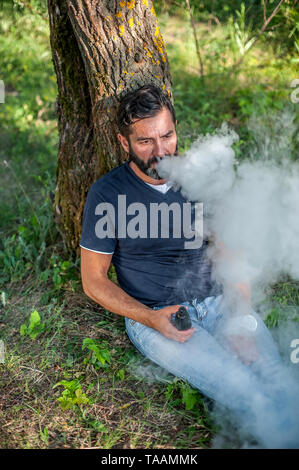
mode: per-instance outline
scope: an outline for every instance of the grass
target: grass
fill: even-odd
[[[158,369],[139,355],[126,336],[123,319],[108,312],[92,301],[83,293],[80,278],[80,260],[68,259],[52,218],[52,198],[55,186],[55,174],[58,138],[55,110],[56,82],[51,58],[47,24],[42,18],[25,11],[13,20],[7,12],[0,12],[0,41],[1,77],[7,86],[6,104],[0,104],[0,194],[2,202],[0,209],[1,314],[0,321],[0,339],[4,339],[6,351],[5,363],[1,364],[0,405],[0,448],[170,448],[187,449],[210,447],[215,431],[208,412],[209,406],[198,391]],[[199,133],[210,132],[225,119],[237,129],[241,137],[237,152],[239,158],[246,157],[250,141],[245,121],[256,111],[263,113],[282,108],[289,97],[289,82],[296,77],[296,61],[262,41],[244,60],[241,68],[232,73],[230,68],[238,58],[238,51],[232,42],[228,25],[210,29],[204,24],[198,24],[199,38],[205,60],[206,77],[200,78],[191,28],[183,18],[163,15],[160,20],[168,50],[174,85],[173,90],[179,126],[180,148],[185,150]],[[267,319],[269,326],[275,328],[281,317],[280,310],[299,305],[299,285],[291,280],[285,280],[273,287],[269,295],[275,305]],[[115,281],[115,273],[111,268],[110,277]],[[140,370],[150,372],[140,376]]]
[[[42,291],[35,290],[35,297],[24,297],[24,290],[7,301],[2,321],[5,326],[6,362],[2,366],[1,401],[1,425],[2,429],[1,448],[12,447],[31,448],[64,447],[77,448],[88,447],[111,448],[144,448],[178,446],[189,444],[205,446],[211,433],[205,424],[207,420],[204,407],[198,394],[191,406],[192,410],[186,412],[181,393],[182,384],[171,381],[166,389],[163,383],[148,383],[131,373],[132,362],[139,362],[139,357],[125,335],[123,321],[107,312],[80,293],[65,290],[62,304],[55,297],[48,305],[42,305]],[[20,327],[28,321],[33,305],[40,315],[44,328],[34,339],[20,335]],[[110,358],[108,363],[93,362],[89,352],[81,347],[87,337],[101,345],[102,351],[109,351]],[[74,385],[86,399],[82,401],[75,399]],[[69,389],[70,393],[62,400],[64,391]],[[194,434],[204,426],[204,433]]]
[[[0,232],[2,236],[12,229],[19,225],[20,215],[32,210],[32,204],[40,204],[41,199],[40,194],[46,185],[49,190],[53,190],[58,144],[58,137],[55,107],[55,102],[57,91],[56,79],[52,62],[48,30],[48,24],[38,16],[24,13],[12,20],[9,14],[4,9],[0,11],[1,19],[1,37],[0,41],[1,59],[1,77],[5,85],[5,104],[0,104],[0,162],[0,177],[1,181],[0,190],[1,206],[0,211]],[[26,188],[27,200],[22,188]],[[9,169],[4,165],[3,161],[7,162]]]

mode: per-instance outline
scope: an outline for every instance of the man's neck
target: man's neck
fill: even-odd
[[[165,179],[157,180],[152,178],[141,171],[138,167],[134,162],[130,161],[129,164],[130,167],[139,178],[143,181],[154,185],[159,185],[164,184],[168,181]]]

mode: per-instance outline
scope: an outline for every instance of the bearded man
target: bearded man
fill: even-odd
[[[271,336],[264,323],[250,307],[250,288],[244,284],[233,287],[248,304],[250,314],[240,319],[241,330],[236,334],[227,335],[222,329],[222,320],[225,313],[222,300],[221,286],[212,281],[212,265],[207,255],[209,241],[203,238],[203,208],[200,201],[187,201],[178,189],[172,187],[171,182],[161,178],[156,169],[157,162],[165,156],[179,159],[175,112],[170,99],[158,88],[152,85],[146,85],[122,97],[118,113],[119,141],[128,155],[128,161],[101,177],[90,188],[84,210],[81,243],[81,268],[83,289],[88,296],[111,312],[125,317],[126,327],[129,338],[141,353],[176,376],[184,379],[203,393],[233,411],[242,425],[267,447],[294,445],[293,423],[287,404],[289,397],[285,392],[270,399],[269,364],[273,375],[283,373],[281,361]],[[192,323],[186,330],[180,330],[173,324],[173,314],[182,306],[186,307]],[[118,286],[109,279],[108,273],[112,262],[116,270]],[[273,426],[282,429],[282,422],[284,428],[279,437],[273,431]],[[268,377],[266,384],[262,377]]]

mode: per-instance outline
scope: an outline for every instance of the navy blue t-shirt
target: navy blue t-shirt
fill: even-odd
[[[189,202],[182,195],[180,191],[175,191],[171,188],[164,194],[145,183],[133,172],[128,163],[124,163],[97,180],[90,188],[84,208],[82,231],[80,246],[96,252],[113,254],[112,261],[115,267],[119,286],[131,296],[149,307],[177,304],[196,297],[200,300],[217,293],[217,287],[211,281],[211,264],[206,255],[207,242],[202,240],[202,218],[203,208],[202,204]]]

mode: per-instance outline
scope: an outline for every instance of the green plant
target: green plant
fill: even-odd
[[[88,405],[91,401],[82,390],[81,384],[77,378],[71,381],[63,380],[54,385],[53,388],[55,388],[58,386],[63,386],[64,389],[60,397],[56,400],[60,402],[60,405],[63,410],[70,409],[74,409],[78,406],[81,410],[82,405]]]
[[[40,275],[40,281],[44,282],[51,278],[53,282],[54,286],[56,290],[60,290],[63,286],[71,281],[73,288],[78,280],[77,269],[78,260],[74,262],[70,260],[63,260],[57,254],[52,255],[49,261],[49,265]]]
[[[3,267],[0,273],[0,282],[10,282],[17,281],[26,277],[33,273],[37,275],[43,272],[45,266],[49,263],[48,259],[47,246],[53,242],[57,234],[57,230],[53,221],[51,203],[48,194],[49,187],[44,187],[40,193],[44,202],[35,208],[32,203],[27,203],[28,196],[24,189],[24,193],[27,197],[23,197],[23,202],[26,201],[26,211],[22,203],[18,204],[19,223],[17,228],[14,228],[11,235],[4,235],[0,241],[0,263]],[[28,215],[25,213],[29,211]],[[48,185],[49,182],[44,184]]]
[[[85,419],[84,423],[90,428],[94,430],[97,433],[102,433],[106,434],[109,433],[109,429],[101,422],[96,419]]]
[[[200,395],[198,391],[187,384],[183,383],[181,386],[182,403],[185,405],[185,409],[188,410],[192,410],[196,405],[197,404],[201,404],[202,400]]]
[[[238,49],[239,53],[243,56],[247,50],[251,47],[254,42],[256,38],[254,36],[252,37],[251,25],[246,25],[246,15],[245,4],[242,2],[240,10],[235,12],[237,18],[234,20],[232,16],[230,17],[229,24],[231,39],[233,45]]]
[[[273,308],[269,314],[267,316],[265,320],[265,323],[268,328],[274,328],[278,326],[279,319],[280,315],[279,310],[275,308]]]
[[[121,380],[125,380],[125,371],[124,369],[120,369],[116,372],[115,376]]]
[[[186,429],[189,439],[198,434],[198,426],[203,427],[211,432],[214,428],[209,416],[207,403],[204,402],[200,392],[181,379],[175,378],[172,383],[168,385],[165,394],[167,401],[167,405],[171,410],[180,408],[184,405],[184,415],[189,417],[190,421],[190,425]],[[198,441],[200,445],[205,447],[205,440],[202,436],[198,436]]]
[[[198,390],[193,388],[186,382],[176,379],[172,383],[168,385],[165,394],[167,400],[172,402],[174,406],[178,406],[179,404],[183,404],[186,410],[192,410],[198,405],[202,405],[202,399],[200,394]]]
[[[105,367],[111,360],[110,351],[106,348],[107,343],[105,342],[99,343],[91,338],[84,338],[82,346],[82,350],[87,349],[90,351],[88,356],[84,360],[84,364],[92,364],[96,369],[98,368]]]
[[[41,323],[41,319],[39,314],[37,310],[33,310],[30,316],[29,323],[27,326],[24,322],[24,324],[22,324],[20,328],[20,332],[21,336],[23,336],[28,335],[31,339],[35,339],[38,335],[44,331],[45,325],[44,323]]]
[[[117,277],[114,265],[112,264],[111,264],[109,269],[108,276],[111,281],[115,283],[117,282]]]
[[[45,426],[43,430],[40,430],[40,437],[43,442],[47,445],[48,445],[49,441],[49,439],[48,428],[46,427]]]

